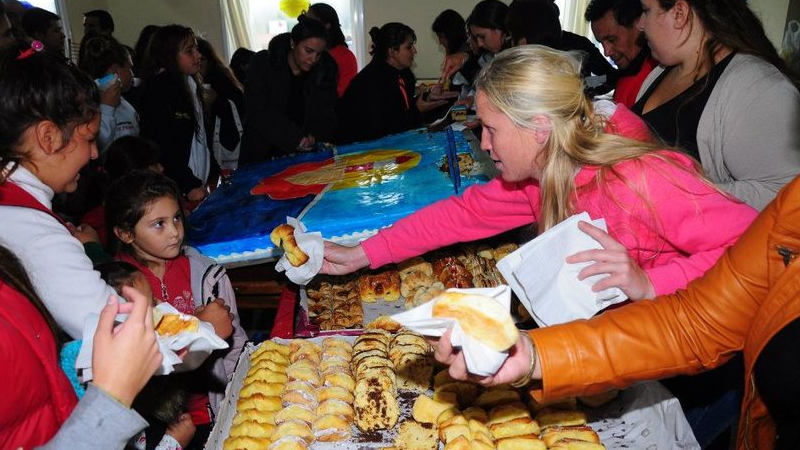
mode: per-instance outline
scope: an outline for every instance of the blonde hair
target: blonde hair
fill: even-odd
[[[537,116],[546,116],[549,120],[550,136],[536,162],[542,170],[539,181],[541,189],[541,215],[539,219],[539,232],[545,231],[574,213],[575,188],[574,177],[582,166],[600,166],[597,181],[598,187],[602,187],[605,173],[610,172],[627,184],[623,176],[611,167],[620,162],[639,158],[649,154],[671,161],[651,152],[667,148],[661,144],[637,141],[605,132],[605,118],[595,113],[592,102],[585,96],[580,72],[581,62],[576,53],[559,51],[536,45],[526,45],[512,48],[498,54],[480,73],[476,82],[477,89],[485,95],[489,102],[519,127],[533,129],[537,128],[532,119]],[[645,201],[645,195],[638,193]]]

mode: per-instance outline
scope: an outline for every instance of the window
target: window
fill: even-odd
[[[257,52],[268,47],[270,40],[278,34],[289,32],[297,22],[297,15],[288,15],[286,11],[282,10],[281,5],[290,2],[278,1],[248,0],[238,0],[241,14],[237,17],[241,19],[224,20],[228,54],[232,54],[243,43],[235,43],[233,37],[238,33],[244,32],[248,39],[249,48]],[[348,46],[356,55],[360,66],[363,66],[363,46],[364,38],[362,29],[363,17],[362,0],[326,0],[338,13],[344,35]],[[235,12],[230,12],[232,2],[237,0],[222,0],[223,14],[235,16]]]

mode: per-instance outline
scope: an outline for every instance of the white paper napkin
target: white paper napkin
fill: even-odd
[[[288,278],[294,283],[300,285],[306,285],[320,270],[322,266],[324,253],[324,246],[322,237],[320,232],[313,232],[309,233],[304,225],[298,219],[287,216],[287,224],[291,225],[294,229],[294,234],[297,245],[310,257],[306,263],[298,267],[293,266],[284,254],[275,265],[275,269],[279,272],[285,271]]]
[[[195,369],[201,365],[214,350],[228,348],[228,344],[215,333],[213,325],[200,320],[197,332],[184,332],[171,336],[163,336],[157,335],[157,341],[162,357],[161,367],[156,371],[154,375],[165,375],[174,371],[181,372]],[[82,382],[90,381],[93,377],[91,371],[93,339],[99,321],[99,314],[91,314],[85,320],[83,332],[83,342],[76,360],[76,369],[82,370]],[[153,308],[163,314],[180,314],[184,318],[188,317],[180,312],[168,303],[162,303]],[[182,361],[178,356],[176,352],[185,348],[187,352]],[[127,315],[118,315],[117,319],[121,322],[127,319]]]
[[[581,251],[603,248],[598,242],[578,229],[578,222],[585,221],[604,230],[608,230],[604,219],[591,220],[590,216],[585,212],[573,216],[560,223],[509,255],[497,262],[497,268],[509,283],[521,302],[540,326],[547,326],[591,317],[608,306],[626,300],[627,296],[617,287],[595,293],[590,288],[609,274],[595,275],[578,281],[578,273],[593,262],[570,264],[565,263],[566,257]]]
[[[406,327],[426,336],[441,336],[452,326],[451,343],[454,347],[460,347],[465,357],[468,371],[474,375],[485,376],[495,374],[508,356],[508,352],[497,352],[479,341],[468,336],[461,328],[455,319],[432,317],[432,312],[436,299],[434,299],[410,310],[391,316],[391,318]],[[503,285],[493,288],[455,289],[448,289],[447,292],[457,292],[483,295],[491,298],[486,301],[498,301],[506,310],[510,310],[511,292],[508,286]]]

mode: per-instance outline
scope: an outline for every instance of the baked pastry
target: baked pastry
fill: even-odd
[[[253,372],[259,369],[266,369],[273,372],[277,372],[282,373],[286,371],[286,365],[279,363],[267,358],[267,354],[262,354],[260,359],[253,361],[251,359],[251,363],[249,372]]]
[[[316,416],[313,410],[298,404],[291,404],[276,413],[275,420],[276,426],[291,420],[300,420],[305,422],[310,425],[315,421]]]
[[[356,284],[362,302],[375,303],[379,298],[387,302],[391,302],[400,298],[400,277],[396,270],[388,270],[377,274],[365,274],[358,278]]]
[[[281,395],[282,402],[285,406],[294,405],[298,405],[313,409],[317,406],[318,402],[315,389],[312,386],[312,390],[285,390]]]
[[[299,437],[290,435],[287,435],[279,438],[275,438],[274,442],[266,448],[269,450],[304,450],[308,448],[308,443],[303,439]],[[256,447],[259,448],[264,448],[262,447]]]
[[[580,440],[592,443],[600,443],[599,437],[593,429],[587,426],[562,427],[558,426],[552,426],[543,430],[540,437],[548,447],[552,447],[558,441],[569,438],[570,439]]]
[[[249,450],[266,448],[272,441],[268,438],[258,438],[243,436],[230,436],[224,440],[223,447],[222,445],[223,450]]]
[[[258,380],[254,380],[250,382],[245,382],[240,392],[239,397],[242,398],[246,398],[256,394],[270,396],[275,396],[280,395],[283,389],[283,384],[276,382],[270,382]]]
[[[294,227],[287,224],[282,224],[275,228],[270,235],[270,239],[275,246],[283,248],[283,249],[288,260],[292,266],[298,267],[306,263],[309,258],[307,254],[301,250],[296,241],[294,234]]]
[[[231,426],[229,435],[233,437],[242,436],[247,436],[255,438],[270,438],[275,430],[275,425],[271,424],[254,421],[245,421]]]
[[[496,406],[489,411],[489,416],[488,425],[491,425],[519,418],[531,418],[530,413],[527,407],[520,402],[513,402],[511,403],[503,404]],[[539,422],[540,426],[544,426],[540,420]]]
[[[347,440],[351,435],[351,427],[349,422],[343,417],[336,415],[320,415],[314,422],[312,428],[315,437],[317,441],[326,442],[335,442]]]
[[[352,345],[346,341],[338,338],[330,337],[326,337],[322,343],[322,347],[323,351],[329,348],[340,348],[347,351],[352,351]]]
[[[493,250],[493,260],[498,261],[519,248],[517,244],[512,243],[508,243],[499,246]]]
[[[350,404],[340,399],[329,399],[320,403],[316,410],[317,416],[330,415],[335,415],[340,416],[352,421],[354,417],[354,410]]]
[[[325,375],[324,374],[323,383],[324,386],[336,386],[344,388],[351,391],[355,388],[355,382],[349,374],[340,372],[338,373],[329,373]]]
[[[584,412],[576,410],[561,410],[549,408],[545,408],[536,414],[536,419],[542,428],[545,428],[551,426],[561,426],[565,427],[570,426],[581,426],[587,424],[587,418]]]
[[[275,411],[259,411],[255,409],[248,409],[239,411],[238,410],[232,422],[232,427],[243,422],[252,421],[274,425]]]
[[[308,444],[313,443],[315,439],[309,424],[301,420],[289,420],[278,425],[273,435],[273,440],[277,441],[279,439],[287,436],[291,436],[301,438]]]
[[[425,395],[419,395],[415,401],[412,410],[412,416],[415,421],[422,423],[435,423],[438,416],[444,411],[453,407],[452,404],[437,401]]]
[[[475,404],[479,391],[479,386],[470,382],[457,381],[439,386],[435,391],[454,392],[457,394],[459,404],[463,407]],[[478,404],[478,406],[487,406]],[[520,399],[518,395],[516,399]]]
[[[405,307],[407,310],[428,302],[443,292],[444,292],[445,288],[444,284],[438,281],[426,287],[419,287],[414,293],[412,297],[406,297],[405,302]]]
[[[398,331],[402,329],[402,325],[397,322],[389,317],[390,316],[382,315],[375,319],[371,322],[365,325],[365,328],[378,329],[382,329],[393,333]]]
[[[401,295],[406,298],[412,295],[418,288],[431,286],[436,281],[432,275],[419,271],[416,271],[408,274],[405,278],[401,279]]]
[[[480,295],[454,292],[445,292],[436,298],[431,317],[455,318],[464,332],[493,350],[504,351],[516,343],[519,335],[517,329],[509,312],[492,298]]]
[[[349,370],[350,362],[350,357],[346,358],[335,356],[331,357],[326,356],[322,360],[319,367],[320,371],[324,373],[332,369],[341,368]]]
[[[540,433],[540,427],[536,421],[528,417],[522,417],[507,421],[493,424],[489,426],[492,435],[495,440],[509,437],[536,434]]]
[[[399,407],[396,399],[394,393],[388,390],[376,388],[370,388],[362,395],[357,395],[354,404],[355,416],[355,422],[359,429],[363,431],[371,431],[383,429],[391,429],[396,423],[399,416]]]
[[[183,332],[196,332],[199,327],[199,321],[196,317],[178,314],[164,314],[154,330],[161,336],[173,336]]]
[[[518,436],[505,438],[495,441],[495,443],[497,450],[546,450],[547,446],[544,441],[540,440],[536,435],[529,435],[527,436]]]
[[[433,274],[433,269],[430,263],[419,257],[414,257],[398,264],[398,272],[401,280],[410,274],[417,272],[432,276]]]
[[[354,399],[352,391],[341,387],[335,386],[323,387],[325,388],[320,389],[318,396],[318,401],[323,402],[330,399],[337,399],[342,401],[348,404],[352,404]]]
[[[436,450],[438,447],[438,440],[435,427],[429,423],[423,424],[408,420],[401,424],[394,444],[396,448],[408,450]]]
[[[569,438],[565,438],[557,441],[549,448],[555,449],[568,450],[604,450],[607,448],[601,443],[588,442],[576,439]]]
[[[261,411],[279,411],[282,407],[282,403],[280,397],[274,396],[268,396],[261,394],[254,394],[246,398],[239,398],[237,402],[237,410],[240,411],[248,409],[255,409]]]
[[[288,380],[286,373],[274,371],[260,367],[259,369],[253,370],[246,375],[245,382],[246,384],[250,384],[258,382],[265,383],[282,384],[287,382]],[[277,393],[268,395],[279,395]]]
[[[519,391],[508,389],[496,389],[494,390],[488,390],[479,395],[475,402],[476,405],[486,408],[492,408],[498,405],[506,403],[521,402]]]
[[[469,420],[474,420],[483,424],[489,424],[489,417],[487,413],[483,408],[473,406],[467,408],[463,410],[462,414]]]

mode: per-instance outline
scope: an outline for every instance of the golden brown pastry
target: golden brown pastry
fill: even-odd
[[[489,417],[486,411],[482,408],[472,406],[474,407],[469,407],[463,410],[463,415],[469,420],[474,420],[479,422],[483,424],[488,424],[489,420]]]
[[[504,351],[516,343],[519,333],[508,310],[493,299],[481,295],[452,292],[445,292],[436,298],[431,316],[456,319],[464,332],[493,350]]]
[[[269,439],[276,428],[276,426],[271,424],[254,421],[245,421],[232,426],[230,429],[230,436],[235,437],[240,436],[244,436],[256,438],[265,438]]]
[[[297,366],[299,367],[290,366],[287,370],[287,374],[286,374],[289,378],[289,380],[298,380],[306,382],[310,384],[315,387],[321,386],[321,379],[318,371],[305,366]]]
[[[420,257],[415,257],[398,264],[398,272],[401,279],[414,272],[418,272],[433,276],[433,269],[430,263],[429,263]]]
[[[276,441],[281,438],[288,436],[298,437],[304,440],[308,444],[314,443],[314,437],[309,424],[301,420],[289,420],[278,425],[273,435],[273,440]]]
[[[276,413],[275,420],[276,425],[280,425],[288,421],[295,420],[300,420],[305,422],[309,425],[312,424],[316,417],[314,410],[302,405],[296,404],[291,404]]]
[[[279,411],[282,407],[282,402],[279,396],[268,396],[261,394],[254,394],[246,398],[239,398],[237,402],[237,410],[240,411],[248,409],[255,409],[261,411]]]
[[[396,399],[394,393],[388,390],[372,388],[367,390],[363,395],[357,395],[354,404],[354,408],[356,416],[355,422],[359,429],[363,431],[370,431],[393,428],[397,421],[399,416],[399,407]]]
[[[511,403],[503,404],[496,406],[489,411],[489,419],[488,424],[491,425],[519,418],[530,418],[531,416],[527,407],[522,402],[513,402]],[[544,427],[544,426],[541,421],[539,421],[540,426]]]
[[[309,444],[303,439],[296,436],[289,435],[278,438],[275,438],[274,442],[268,447],[268,450],[303,450],[307,449]]]
[[[230,436],[223,442],[223,450],[248,450],[263,449],[270,445],[271,441],[269,438],[256,438],[244,436]]]
[[[283,389],[283,384],[276,382],[270,382],[259,380],[253,380],[249,382],[246,380],[241,390],[239,396],[241,398],[246,398],[256,394],[259,394],[269,396],[279,396]]]
[[[545,428],[551,426],[578,426],[585,425],[587,422],[586,414],[584,412],[576,410],[561,410],[549,408],[545,408],[536,414],[536,419],[542,428]]]
[[[335,415],[322,415],[315,420],[312,427],[316,440],[323,442],[337,442],[349,439],[351,435],[351,429],[350,422],[341,416]]]
[[[444,411],[453,407],[453,405],[448,403],[438,402],[434,400],[426,395],[419,395],[415,401],[412,410],[412,416],[415,421],[422,423],[435,423],[438,416]]]
[[[366,328],[378,329],[382,329],[393,333],[399,331],[403,326],[386,315],[381,315],[371,322],[365,325]]]
[[[400,292],[403,297],[407,298],[413,295],[416,291],[418,289],[422,287],[429,287],[436,281],[432,275],[417,271],[408,274],[405,278],[401,280]]]
[[[328,338],[323,339],[322,345],[323,351],[329,348],[340,348],[347,351],[352,352],[352,345],[346,341],[338,338],[330,337],[326,337]]]
[[[341,400],[348,404],[352,404],[354,397],[352,393],[352,390],[348,390],[341,387],[335,386],[331,386],[329,387],[325,387],[319,390],[318,400],[322,402],[329,399],[336,399]]]
[[[275,411],[259,411],[255,409],[245,409],[247,410],[238,411],[232,422],[232,427],[243,422],[252,421],[274,425]]]
[[[499,450],[546,450],[547,446],[544,441],[540,440],[536,435],[529,435],[527,436],[519,436],[500,439],[495,442],[496,448]]]
[[[301,250],[296,241],[294,234],[294,227],[287,224],[282,224],[275,228],[270,235],[270,239],[275,246],[283,248],[283,249],[288,260],[292,266],[298,267],[306,263],[309,258],[307,254]]]
[[[389,302],[396,301],[400,296],[400,277],[396,270],[388,270],[377,274],[365,274],[358,278],[356,285],[362,301],[373,303],[380,299]]]
[[[282,402],[285,406],[292,405],[300,405],[314,410],[318,403],[315,387],[311,391],[295,390],[285,390],[281,395]]]
[[[355,384],[354,380],[349,374],[340,372],[338,373],[331,373],[324,375],[323,382],[323,386],[336,386],[344,388],[350,391],[354,390]]]
[[[162,336],[173,336],[183,332],[196,332],[199,327],[199,321],[196,317],[188,316],[181,317],[181,314],[164,314],[155,329],[158,334]]]
[[[544,441],[547,446],[551,447],[558,441],[569,438],[594,443],[600,443],[599,437],[594,430],[587,426],[562,427],[558,426],[552,426],[542,431],[540,438]]]
[[[603,444],[599,443],[588,442],[576,439],[569,438],[565,438],[555,442],[550,448],[554,449],[569,450],[605,450],[606,448]]]
[[[351,405],[344,401],[337,399],[329,399],[320,403],[315,412],[317,416],[330,415],[337,415],[343,417],[351,422],[354,417],[354,411]]]
[[[536,421],[528,417],[522,417],[499,423],[496,423],[489,426],[492,435],[495,440],[509,437],[536,434],[540,433],[540,427]]]
[[[438,447],[438,439],[435,427],[431,424],[422,424],[411,420],[407,420],[400,425],[398,434],[395,440],[395,448],[407,450],[436,450]]]
[[[282,364],[274,361],[265,356],[267,354],[262,354],[260,359],[251,362],[249,373],[253,372],[259,369],[266,369],[273,372],[285,373],[287,365]]]

